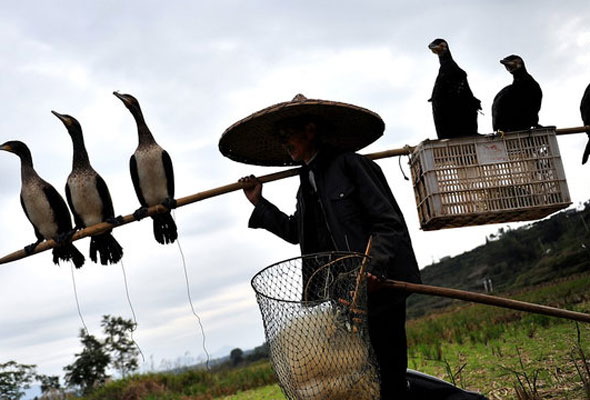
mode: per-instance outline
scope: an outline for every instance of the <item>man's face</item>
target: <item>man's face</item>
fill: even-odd
[[[297,162],[306,161],[310,160],[316,152],[316,148],[314,142],[314,135],[312,131],[308,129],[302,130],[296,130],[290,129],[285,132],[285,137],[283,146],[293,160]]]

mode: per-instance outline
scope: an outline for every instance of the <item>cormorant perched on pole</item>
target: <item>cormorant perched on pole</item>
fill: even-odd
[[[442,39],[436,39],[427,46],[433,53],[438,55],[440,65],[439,72],[434,85],[432,95],[429,100],[432,104],[434,122],[437,133],[439,139],[477,135],[478,131],[477,118],[478,110],[481,110],[481,102],[473,94],[468,83],[466,72],[459,67],[452,57],[447,42]]]
[[[542,91],[539,85],[532,76],[528,73],[523,60],[520,56],[514,55],[509,55],[500,61],[513,76],[513,83],[502,89],[495,97],[492,106],[492,122],[494,131],[508,131],[525,130],[540,127],[538,115],[541,107],[542,97]]]
[[[581,101],[580,108],[582,119],[585,126],[590,126],[590,83],[586,89],[583,96]],[[589,139],[584,151],[582,159],[582,164],[585,164],[587,162],[590,155],[590,132],[586,132]]]
[[[45,239],[54,239],[58,245],[52,249],[53,263],[58,264],[60,260],[73,262],[76,268],[80,268],[84,264],[85,258],[70,241],[73,232],[71,219],[67,205],[54,187],[40,177],[34,169],[30,150],[25,143],[18,141],[9,141],[0,146],[0,150],[4,150],[15,154],[21,159],[21,186],[20,201],[25,214],[33,226],[37,241],[24,248],[26,254],[31,254],[37,245]]]
[[[94,225],[102,222],[117,223],[111,198],[107,185],[101,176],[92,168],[84,142],[81,126],[75,118],[52,111],[55,116],[60,119],[67,129],[73,144],[73,163],[72,170],[68,177],[65,189],[68,203],[73,214],[76,228],[80,229]],[[97,252],[99,253],[101,264],[117,263],[122,259],[123,249],[109,231],[90,237],[90,257],[93,262],[97,263]]]
[[[135,211],[134,215],[136,219],[144,218],[148,207],[160,204],[169,209],[177,207],[174,198],[174,179],[172,163],[169,154],[156,143],[145,121],[137,99],[131,95],[114,92],[113,94],[122,101],[132,114],[137,124],[139,139],[138,147],[130,159],[130,167],[131,175],[136,194],[142,207]],[[162,244],[172,243],[178,238],[177,227],[174,220],[169,212],[152,215],[154,236],[157,241]]]

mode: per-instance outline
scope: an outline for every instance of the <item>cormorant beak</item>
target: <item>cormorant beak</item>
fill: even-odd
[[[500,60],[500,63],[504,65],[507,70],[511,73],[513,73],[517,68],[518,70],[518,61],[513,59],[509,59],[503,58],[505,59]]]
[[[126,106],[130,106],[131,105],[129,100],[125,95],[118,93],[120,92],[114,91],[113,94],[114,95],[122,101]]]
[[[66,125],[69,125],[70,121],[70,119],[66,116],[62,114],[58,113],[57,112],[52,110],[51,113],[53,114],[59,119]]]
[[[428,47],[434,54],[438,54],[438,53],[440,50],[440,46],[436,45],[432,43],[431,42],[428,46]]]
[[[51,113],[57,117],[62,122],[63,122],[67,129],[68,128],[72,125],[72,119],[67,115],[61,114],[52,110],[51,109]]]
[[[9,152],[13,152],[13,150],[12,146],[9,146],[11,145],[4,143],[6,144],[4,144],[0,146],[0,150],[4,150]]]

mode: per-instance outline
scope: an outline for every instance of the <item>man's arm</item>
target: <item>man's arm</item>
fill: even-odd
[[[252,175],[242,178],[238,181],[244,184],[243,190],[245,195],[254,206],[254,209],[249,220],[249,228],[263,228],[285,240],[293,244],[299,243],[296,212],[294,216],[289,216],[281,211],[262,196],[262,183]]]

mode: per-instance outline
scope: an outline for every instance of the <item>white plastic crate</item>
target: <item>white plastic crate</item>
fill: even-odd
[[[456,227],[538,219],[571,205],[571,202],[554,128],[543,128],[534,130],[507,133],[503,138],[479,136],[451,139],[422,141],[415,149],[411,156],[411,171],[419,219],[422,230],[433,230]]]

